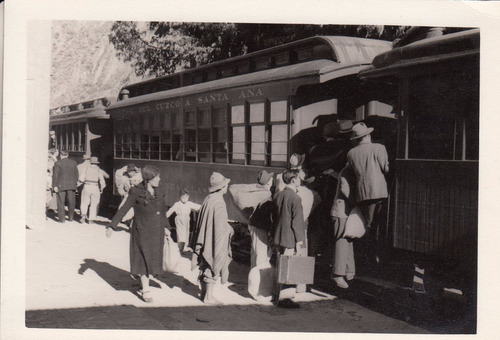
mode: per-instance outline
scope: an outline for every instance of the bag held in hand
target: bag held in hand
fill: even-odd
[[[180,261],[181,257],[179,249],[177,245],[170,236],[165,236],[165,239],[163,251],[163,270],[169,272],[175,272]]]
[[[359,238],[363,237],[366,231],[366,223],[360,208],[357,205],[351,212],[348,217],[345,228],[344,234],[343,238]]]
[[[280,255],[278,262],[278,282],[282,284],[314,284],[314,278],[315,258],[308,256],[300,256]]]

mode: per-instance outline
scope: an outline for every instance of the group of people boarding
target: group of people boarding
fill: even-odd
[[[109,238],[120,222],[132,219],[131,230],[130,255],[131,273],[140,276],[142,288],[139,292],[145,302],[152,302],[152,297],[149,290],[149,282],[152,276],[162,274],[163,250],[166,236],[170,236],[167,219],[174,213],[178,245],[181,251],[192,254],[192,267],[200,270],[201,300],[208,304],[220,304],[213,294],[214,284],[220,279],[222,283],[227,282],[231,257],[231,238],[234,232],[228,221],[227,207],[223,197],[229,190],[240,208],[251,207],[248,224],[251,239],[251,269],[271,264],[275,269],[280,255],[307,255],[311,243],[308,239],[309,220],[317,205],[319,195],[314,185],[316,169],[305,167],[308,155],[292,154],[288,168],[277,176],[264,170],[258,175],[256,183],[249,185],[236,184],[229,187],[230,179],[214,171],[209,180],[209,193],[201,205],[189,201],[188,189],[181,190],[179,200],[168,210],[166,189],[160,185],[160,171],[156,166],[148,165],[140,169],[131,163],[115,172],[115,183],[122,200],[119,209],[106,229],[106,234]],[[377,212],[388,195],[385,175],[389,170],[388,156],[384,145],[370,142],[372,129],[361,122],[353,126],[350,121],[328,123],[322,131],[326,142],[335,154],[333,164],[320,172],[336,183],[335,192],[325,192],[334,197],[328,202],[335,243],[332,278],[339,288],[348,288],[348,281],[353,279],[355,274],[354,252],[352,240],[344,236],[349,215],[354,207],[358,206],[364,219],[367,237],[373,238],[372,223]],[[84,156],[84,162],[78,166],[65,151],[61,151],[59,161],[55,152],[50,152],[49,173],[52,179],[51,188],[57,197],[58,222],[65,223],[64,202],[68,200],[68,219],[73,221],[75,191],[79,185],[83,185],[80,223],[95,221],[100,195],[105,186],[106,173],[98,167],[98,158]],[[282,296],[283,286],[277,282],[277,272],[274,276],[272,299],[279,307],[293,308],[298,306],[293,300],[294,294]],[[190,239],[190,215],[192,211],[200,212]],[[305,285],[299,285],[294,289],[299,292],[306,290]]]
[[[223,283],[227,282],[231,257],[231,238],[234,232],[228,221],[227,207],[223,197],[229,190],[237,203],[252,208],[248,218],[248,226],[252,241],[251,250],[251,269],[271,263],[274,268],[280,255],[308,255],[308,220],[315,207],[318,194],[309,188],[314,182],[310,169],[304,168],[306,155],[293,154],[288,168],[277,176],[264,170],[259,174],[254,184],[229,184],[231,180],[214,171],[209,180],[209,193],[201,205],[189,201],[189,192],[184,188],[180,193],[180,200],[168,209],[166,189],[160,185],[160,170],[154,166],[148,165],[139,170],[130,164],[120,170],[129,184],[124,184],[124,198],[118,211],[107,228],[106,235],[110,237],[119,224],[132,209],[134,214],[131,228],[130,259],[132,274],[140,276],[142,287],[140,293],[146,303],[153,301],[149,289],[149,281],[153,276],[162,274],[163,251],[165,235],[170,236],[167,219],[175,212],[175,222],[180,250],[192,254],[192,269],[198,268],[201,288],[200,297],[207,304],[220,304],[213,294],[214,286],[219,279]],[[372,128],[360,123],[346,127],[346,122],[338,122],[326,127],[330,140],[341,139],[357,144],[350,149],[340,150],[345,153],[346,160],[340,171],[335,171],[335,166],[322,172],[336,181],[336,188],[330,209],[330,216],[335,236],[335,253],[333,262],[332,279],[339,288],[348,288],[347,281],[354,278],[355,268],[352,240],[344,236],[347,220],[354,206],[358,206],[362,213],[368,237],[372,237],[372,222],[377,211],[387,195],[387,186],[384,175],[389,169],[387,150],[383,145],[371,142]],[[274,274],[272,300],[279,307],[293,308],[298,306],[293,300],[293,294],[281,295],[283,288]],[[191,238],[189,238],[190,213],[194,210],[199,212]],[[142,181],[130,181],[140,173]],[[304,291],[305,287],[297,285],[296,292]]]

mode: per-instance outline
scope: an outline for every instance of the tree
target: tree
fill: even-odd
[[[126,61],[131,61],[135,69],[136,74],[140,76],[160,76],[216,61],[316,35],[342,35],[358,37],[377,38],[391,41],[403,35],[408,28],[403,26],[371,26],[365,25],[359,26],[349,25],[251,24],[216,23],[180,23],[158,22],[139,23],[119,21],[113,24],[109,38],[116,50],[118,57]]]

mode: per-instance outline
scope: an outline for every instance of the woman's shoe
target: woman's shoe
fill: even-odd
[[[151,303],[153,300],[151,296],[149,291],[145,291],[141,290],[139,291],[139,295],[141,295],[143,299],[146,303]]]
[[[334,281],[338,287],[343,289],[347,289],[349,286],[342,276],[338,276],[333,278]]]

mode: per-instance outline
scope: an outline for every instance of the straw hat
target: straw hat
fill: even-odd
[[[226,178],[221,174],[217,172],[213,172],[210,178],[210,181],[209,192],[214,192],[223,188],[230,182],[230,179]]]
[[[98,158],[96,157],[91,157],[90,162],[92,164],[99,164]]]
[[[260,185],[264,185],[268,183],[271,178],[273,178],[274,174],[273,172],[269,173],[265,170],[264,170],[262,171],[261,171],[257,179],[257,180]]]
[[[352,134],[350,138],[350,140],[353,140],[358,139],[367,135],[374,131],[374,128],[370,127],[368,128],[365,124],[361,122],[353,126],[352,130]]]

